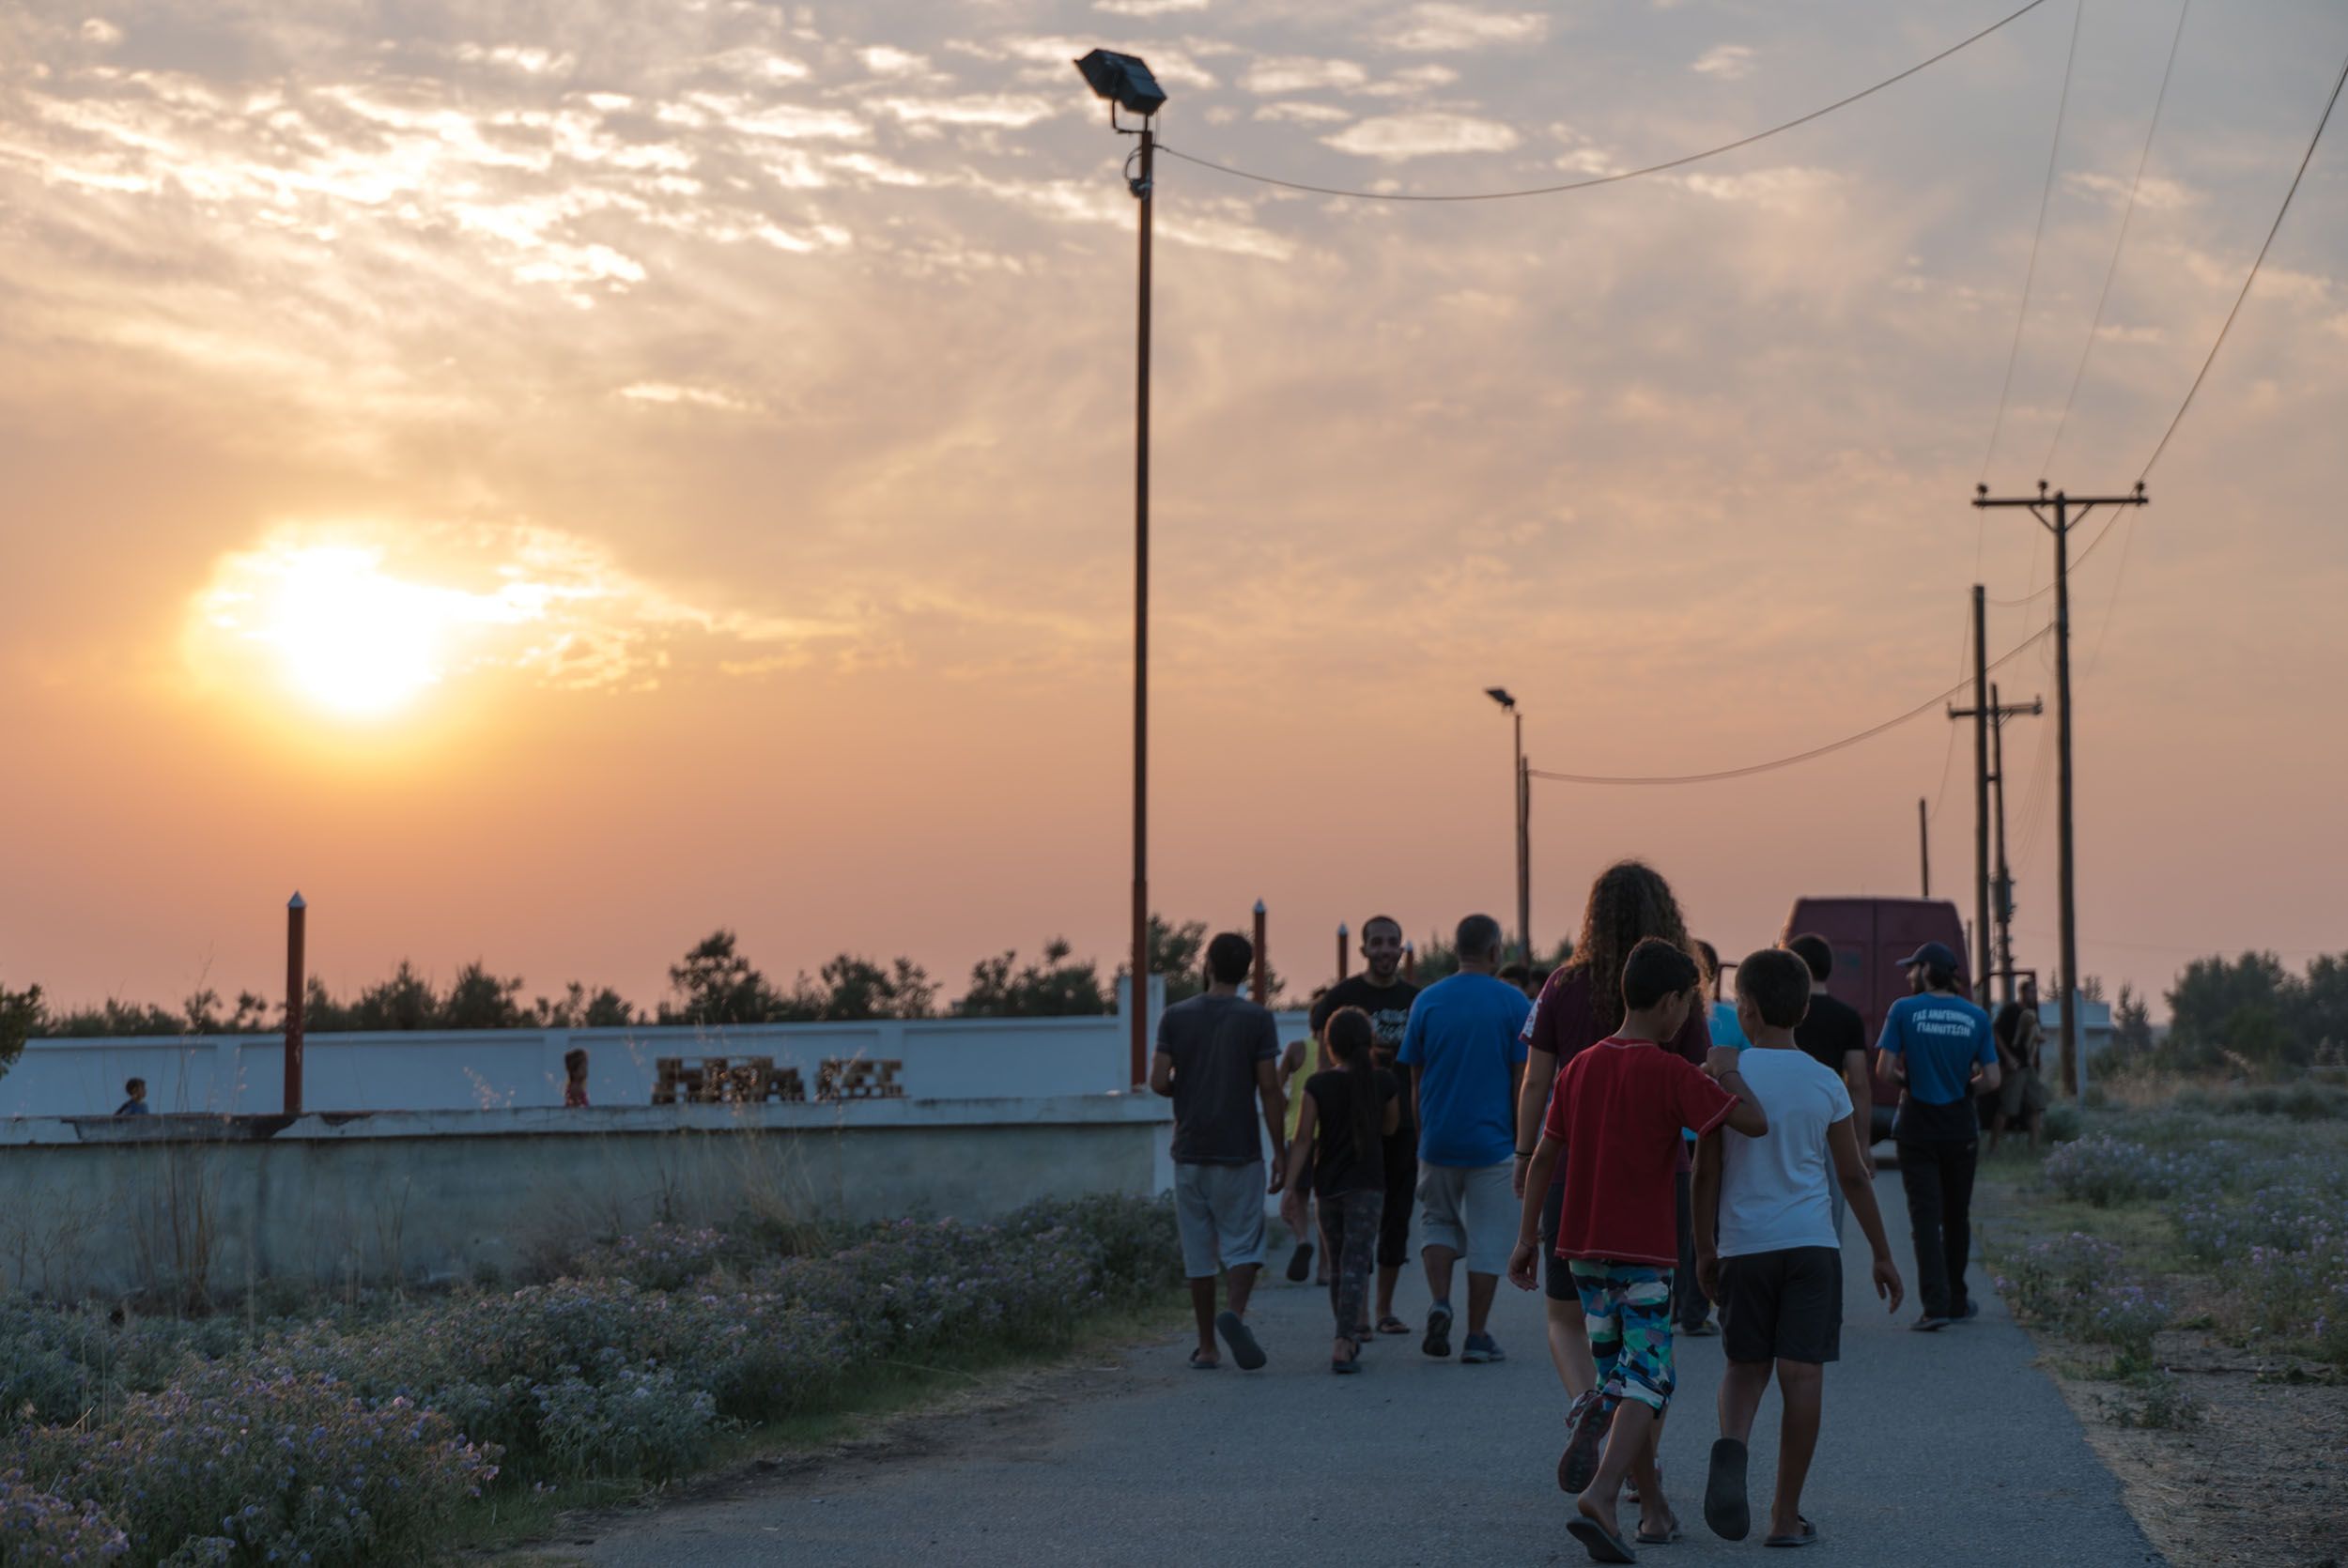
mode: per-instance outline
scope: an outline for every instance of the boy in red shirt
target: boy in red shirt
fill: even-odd
[[[1750,1138],[1767,1133],[1767,1117],[1738,1072],[1735,1048],[1716,1045],[1702,1070],[1657,1045],[1676,1036],[1693,1008],[1702,1007],[1701,971],[1691,954],[1652,937],[1632,948],[1623,972],[1624,1020],[1616,1034],[1573,1057],[1560,1072],[1524,1188],[1527,1196],[1508,1276],[1522,1289],[1536,1287],[1540,1206],[1557,1161],[1566,1161],[1564,1198],[1556,1234],[1556,1255],[1568,1260],[1588,1325],[1592,1361],[1577,1379],[1590,1390],[1568,1413],[1568,1444],[1559,1463],[1559,1484],[1580,1495],[1568,1529],[1599,1562],[1635,1561],[1618,1529],[1615,1502],[1627,1473],[1639,1483],[1641,1544],[1667,1544],[1680,1535],[1655,1467],[1655,1437],[1674,1388],[1671,1309],[1673,1277],[1678,1255],[1674,1173],[1684,1127],[1703,1135],[1723,1125]]]

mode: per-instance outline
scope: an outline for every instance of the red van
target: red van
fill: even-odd
[[[1866,1025],[1874,1101],[1869,1130],[1877,1142],[1890,1137],[1897,1089],[1874,1077],[1875,1046],[1892,1004],[1911,990],[1899,962],[1926,942],[1939,942],[1959,956],[1958,991],[1970,994],[1965,924],[1954,903],[1942,899],[1852,897],[1804,897],[1795,900],[1782,936],[1814,933],[1825,937],[1834,950],[1834,970],[1828,983],[1832,993],[1858,1010]]]

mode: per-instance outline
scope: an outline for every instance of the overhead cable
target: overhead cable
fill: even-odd
[[[2040,472],[2051,472],[2067,423],[2067,420],[2080,388],[2108,304],[2132,220],[2150,153],[2160,120],[2192,1],[2183,1],[2137,167],[2130,184],[2121,223],[2086,337],[2064,404]]]
[[[2267,234],[2243,284],[2194,380],[2139,476],[2140,482],[2160,459],[2218,354],[2282,224],[2348,79],[2348,58],[2344,58],[2326,105]]]
[[[1679,168],[1743,148],[1845,108],[1910,77],[1980,41],[2044,5],[2047,0],[2030,0],[2019,8],[1924,60],[1850,95],[1777,125],[1727,143],[1635,169],[1596,176],[1554,185],[1488,192],[1443,193],[1405,193],[1323,186],[1259,173],[1191,154],[1159,141],[1157,153],[1242,179],[1312,194],[1383,202],[1453,203],[1504,200],[1558,194],[1627,181]]]
[[[1905,712],[1866,729],[1799,753],[1753,764],[1703,773],[1659,776],[1604,776],[1526,769],[1531,777],[1551,781],[1587,785],[1650,786],[1708,783],[1742,777],[1792,766],[1858,745],[1924,715],[1967,691],[1972,683],[1970,677]],[[1987,669],[1997,669],[2045,639],[2054,628],[2045,626],[1985,666]]]
[[[2058,163],[2063,128],[2067,115],[2067,100],[2075,71],[2077,48],[2084,9],[2084,0],[2076,0],[2074,19],[2049,153],[2016,324],[1994,421],[1979,478],[1985,481],[1997,448],[2026,325],[2034,277]]]

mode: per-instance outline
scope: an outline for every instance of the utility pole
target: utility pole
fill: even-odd
[[[2070,675],[2069,533],[2098,506],[2143,506],[2149,500],[2140,479],[2127,495],[2071,498],[2060,490],[2049,493],[2047,482],[2041,480],[2036,497],[1992,498],[1985,484],[1978,485],[1973,505],[1979,508],[2026,508],[2053,536],[2055,559],[2058,747],[2059,883],[2061,1062],[2063,1092],[2078,1097],[2084,1091],[2078,1014],[2079,982],[2077,949],[2075,790],[2073,757],[2073,708]]]
[[[2034,697],[2028,705],[2002,705],[1997,684],[1991,684],[1993,782],[1995,797],[1996,869],[1993,895],[1997,923],[2000,1001],[2012,1002],[2016,996],[2011,939],[2011,923],[2014,912],[2013,884],[2006,853],[2005,782],[2002,761],[2002,728],[2007,717],[2026,715],[2036,716],[2043,713],[2043,700]]]
[[[1919,838],[1921,874],[1921,897],[1928,899],[1931,896],[1930,855],[1928,824],[1929,821],[1928,806],[1925,798],[1920,796],[1918,803]]]
[[[1987,1001],[1990,957],[1988,747],[1986,707],[1985,591],[1983,584],[1973,584],[1971,598],[1974,705],[1969,712],[1974,722],[1976,831],[1975,847],[1974,993],[1977,1001]]]
[[[1981,998],[1986,1005],[1990,974],[2000,976],[2000,1000],[2014,999],[2013,963],[2010,925],[2013,902],[2006,853],[2001,728],[2008,717],[2038,715],[2044,704],[2036,698],[2028,704],[2003,705],[2000,699],[1998,685],[1989,684],[1986,709],[1949,707],[1951,720],[1972,719],[1979,724],[1985,715],[1989,728],[1990,757],[1983,787],[1994,797],[1994,871],[1991,879],[1988,918],[1993,924],[1997,951],[1996,969],[1985,969],[1981,983]]]

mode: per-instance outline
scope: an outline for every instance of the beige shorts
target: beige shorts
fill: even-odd
[[[2000,1115],[2010,1118],[2023,1114],[2043,1112],[2047,1106],[2049,1097],[2043,1081],[2035,1070],[2025,1068],[2002,1079],[1999,1092],[1998,1109]]]
[[[1421,1209],[1422,1248],[1440,1245],[1464,1257],[1469,1272],[1497,1275],[1505,1272],[1521,1221],[1522,1206],[1513,1192],[1511,1162],[1475,1168],[1446,1167],[1421,1161],[1417,1195]]]

